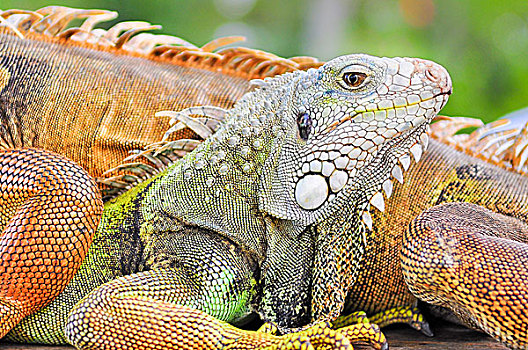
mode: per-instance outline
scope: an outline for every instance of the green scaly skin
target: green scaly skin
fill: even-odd
[[[67,339],[80,348],[116,346],[111,340],[117,323],[125,329],[130,316],[106,326],[97,315],[114,315],[143,307],[143,303],[166,303],[169,316],[177,304],[203,311],[220,320],[237,323],[254,312],[286,333],[324,321],[335,319],[343,309],[347,290],[354,281],[362,256],[364,229],[372,223],[367,215],[370,200],[380,189],[398,158],[419,142],[429,122],[445,103],[450,92],[450,79],[444,69],[434,63],[417,59],[383,59],[362,55],[339,57],[317,70],[291,73],[264,81],[261,88],[245,96],[228,114],[222,127],[197,149],[159,175],[106,205],[103,217],[86,261],[65,291],[47,307],[19,324],[10,334],[11,340],[62,342],[61,325],[74,304],[66,328]],[[400,74],[416,77],[410,90],[393,84],[393,78]],[[42,337],[40,329],[53,313],[56,327],[53,337]],[[344,336],[361,339],[351,327],[335,337],[325,337],[322,341],[337,341]],[[197,339],[185,338],[174,346],[193,346]],[[147,323],[155,316],[141,311],[140,320]],[[131,338],[118,341],[125,347],[138,339],[130,333]],[[103,326],[111,335],[93,336]],[[401,111],[389,107],[404,100]],[[311,166],[313,159],[324,163],[323,167]],[[326,174],[327,166],[338,168]],[[347,163],[335,160],[334,153]]]

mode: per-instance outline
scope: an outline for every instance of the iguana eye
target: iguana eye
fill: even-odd
[[[367,77],[368,76],[364,73],[358,72],[347,72],[343,74],[342,78],[345,83],[350,87],[356,88],[362,85]]]
[[[302,139],[306,141],[308,138],[310,134],[312,127],[312,120],[309,114],[307,113],[303,113],[298,116],[297,121],[298,126],[299,134]]]

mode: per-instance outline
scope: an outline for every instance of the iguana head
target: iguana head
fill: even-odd
[[[430,122],[445,104],[451,92],[451,80],[446,70],[438,64],[426,60],[411,58],[381,58],[364,55],[348,55],[331,60],[320,68],[298,73],[295,79],[288,85],[292,93],[283,88],[281,106],[276,108],[283,137],[276,137],[267,161],[269,166],[263,173],[264,180],[261,187],[260,206],[267,212],[277,217],[309,224],[344,205],[356,204],[365,224],[370,227],[369,202],[382,209],[383,203],[382,187],[389,195],[392,188],[391,176],[401,181],[402,177],[399,161],[406,170],[410,162],[410,153],[418,160],[427,144],[426,131]]]

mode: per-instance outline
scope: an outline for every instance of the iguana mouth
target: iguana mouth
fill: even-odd
[[[430,98],[425,99],[415,103],[412,103],[408,105],[400,107],[386,109],[386,110],[393,109],[395,110],[399,108],[405,108],[432,100],[436,100],[437,97],[444,96],[443,101],[441,101],[439,106],[433,106],[432,108],[434,112],[432,117],[424,118],[424,120],[409,128],[398,132],[391,138],[386,141],[388,142],[394,140],[401,137],[401,135],[405,134],[410,131],[411,133],[425,123],[429,123],[445,105],[448,101],[447,97],[449,97],[452,93],[452,89],[449,89],[449,91],[439,93],[434,95]],[[412,124],[411,122],[408,123]]]
[[[349,120],[354,121],[354,117],[355,118],[369,112],[376,112],[394,110],[401,109],[413,106],[425,102],[436,99],[437,97],[444,96],[448,96],[452,94],[452,87],[448,91],[442,92],[436,94],[431,97],[407,104],[405,105],[392,107],[380,108],[370,110],[360,111],[352,115],[347,115],[335,122],[328,126],[325,132],[329,132],[333,131],[336,127],[345,122]],[[446,98],[440,107],[437,112],[442,109],[447,101]]]
[[[443,95],[450,96],[452,93],[452,88],[449,89],[449,90],[445,92],[441,92],[433,96],[433,98],[435,98]]]

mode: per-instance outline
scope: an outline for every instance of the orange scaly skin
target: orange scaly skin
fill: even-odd
[[[7,50],[0,50],[0,74],[1,109],[6,118],[2,118],[2,136],[0,144],[3,148],[38,147],[50,150],[64,155],[78,163],[94,177],[101,176],[103,172],[117,165],[128,155],[128,151],[140,148],[157,141],[168,127],[168,120],[154,117],[155,112],[164,109],[178,109],[201,104],[214,104],[224,107],[229,107],[248,90],[246,79],[205,70],[199,70],[125,54],[118,49],[96,50],[73,44],[68,46],[66,41],[41,35],[29,35],[25,40],[7,33],[5,29],[0,34],[0,40]],[[44,56],[47,64],[33,64],[42,60]]]
[[[47,7],[27,14],[27,19],[20,20],[12,27],[0,27],[0,148],[38,147],[54,151],[75,161],[95,177],[121,163],[131,150],[139,149],[158,141],[168,127],[168,118],[155,117],[155,112],[162,110],[178,110],[197,105],[213,105],[229,109],[249,88],[248,79],[262,78],[294,70],[320,66],[315,59],[307,58],[284,59],[268,53],[244,48],[225,49],[217,53],[211,51],[238,38],[215,41],[201,48],[169,45],[154,46],[168,39],[161,36],[142,40],[142,33],[130,39],[130,31],[118,37],[121,31],[113,32],[94,43],[95,36],[88,27],[66,29],[69,22],[77,17],[91,20],[105,14],[112,18],[113,12],[97,10],[79,10],[60,7]],[[12,10],[0,13],[5,19],[10,20],[23,11]],[[172,136],[178,138],[191,138],[197,136],[188,129]],[[131,28],[136,32],[153,28],[144,24]],[[22,32],[24,40],[15,35],[15,31]],[[130,29],[125,22],[120,24],[126,30]]]
[[[0,188],[1,226],[3,230],[0,242],[0,319],[5,320],[0,325],[0,337],[4,336],[20,320],[46,305],[62,292],[80,266],[86,255],[102,213],[102,202],[95,184],[80,167],[65,158],[40,150],[2,150],[0,154]]]
[[[407,229],[414,219],[426,210],[447,202],[470,202],[524,223],[528,222],[528,179],[524,176],[508,171],[456,150],[432,139],[429,148],[419,163],[412,165],[405,177],[404,185],[396,184],[391,198],[386,201],[385,213],[373,210],[374,231],[368,236],[363,269],[349,293],[349,310],[364,310],[371,316],[370,321],[383,325],[399,322],[406,322],[419,329],[423,326],[423,319],[413,311],[417,300],[411,292],[415,287],[408,277],[405,283],[401,265],[400,252],[404,244],[414,247],[415,255],[434,258],[435,254],[416,248],[418,242],[426,239],[423,231],[417,226],[408,234]],[[491,242],[482,247],[469,242],[467,251],[482,251],[486,256],[485,260],[502,258],[507,261],[494,270],[495,276],[488,272],[491,278],[504,279],[505,287],[513,276],[523,276],[524,266],[512,263],[526,260],[525,247],[511,255],[505,254]],[[483,330],[502,341],[510,340],[510,344],[525,344],[528,338],[526,334],[515,329],[505,329],[503,334],[497,334],[494,327],[489,327],[493,322],[480,323],[468,322],[467,316],[464,320],[469,325]],[[501,313],[481,313],[497,322],[507,324],[509,315],[527,314],[522,306],[514,302],[503,305]],[[527,240],[526,232],[512,236],[506,229],[494,234],[503,237],[514,251]],[[494,301],[496,296],[483,294],[476,295],[473,304],[486,304]],[[467,289],[457,290],[449,289],[447,293],[456,299],[464,301]],[[512,291],[512,295],[519,293],[520,300],[525,300],[525,280],[521,277],[518,291]],[[528,320],[524,319],[517,327],[527,329]],[[436,304],[447,307],[440,296]],[[424,278],[415,274],[417,270],[412,270],[407,274],[414,274],[417,279]],[[476,213],[473,219],[478,223],[481,219]],[[398,313],[396,308],[403,308],[403,312]],[[458,232],[453,229],[452,234],[456,237]],[[426,301],[436,300],[432,295]],[[474,287],[470,279],[465,282]],[[454,313],[467,314],[467,310]],[[408,258],[403,265],[410,265]],[[448,231],[441,234],[448,236]],[[482,235],[480,230],[476,235]]]
[[[402,268],[405,279],[414,295],[425,301],[451,309],[465,323],[473,327],[482,328],[492,336],[521,350],[528,346],[527,330],[528,320],[525,303],[528,298],[528,244],[528,225],[511,217],[502,215],[469,203],[449,203],[424,212],[413,221],[405,237],[402,252]]]

